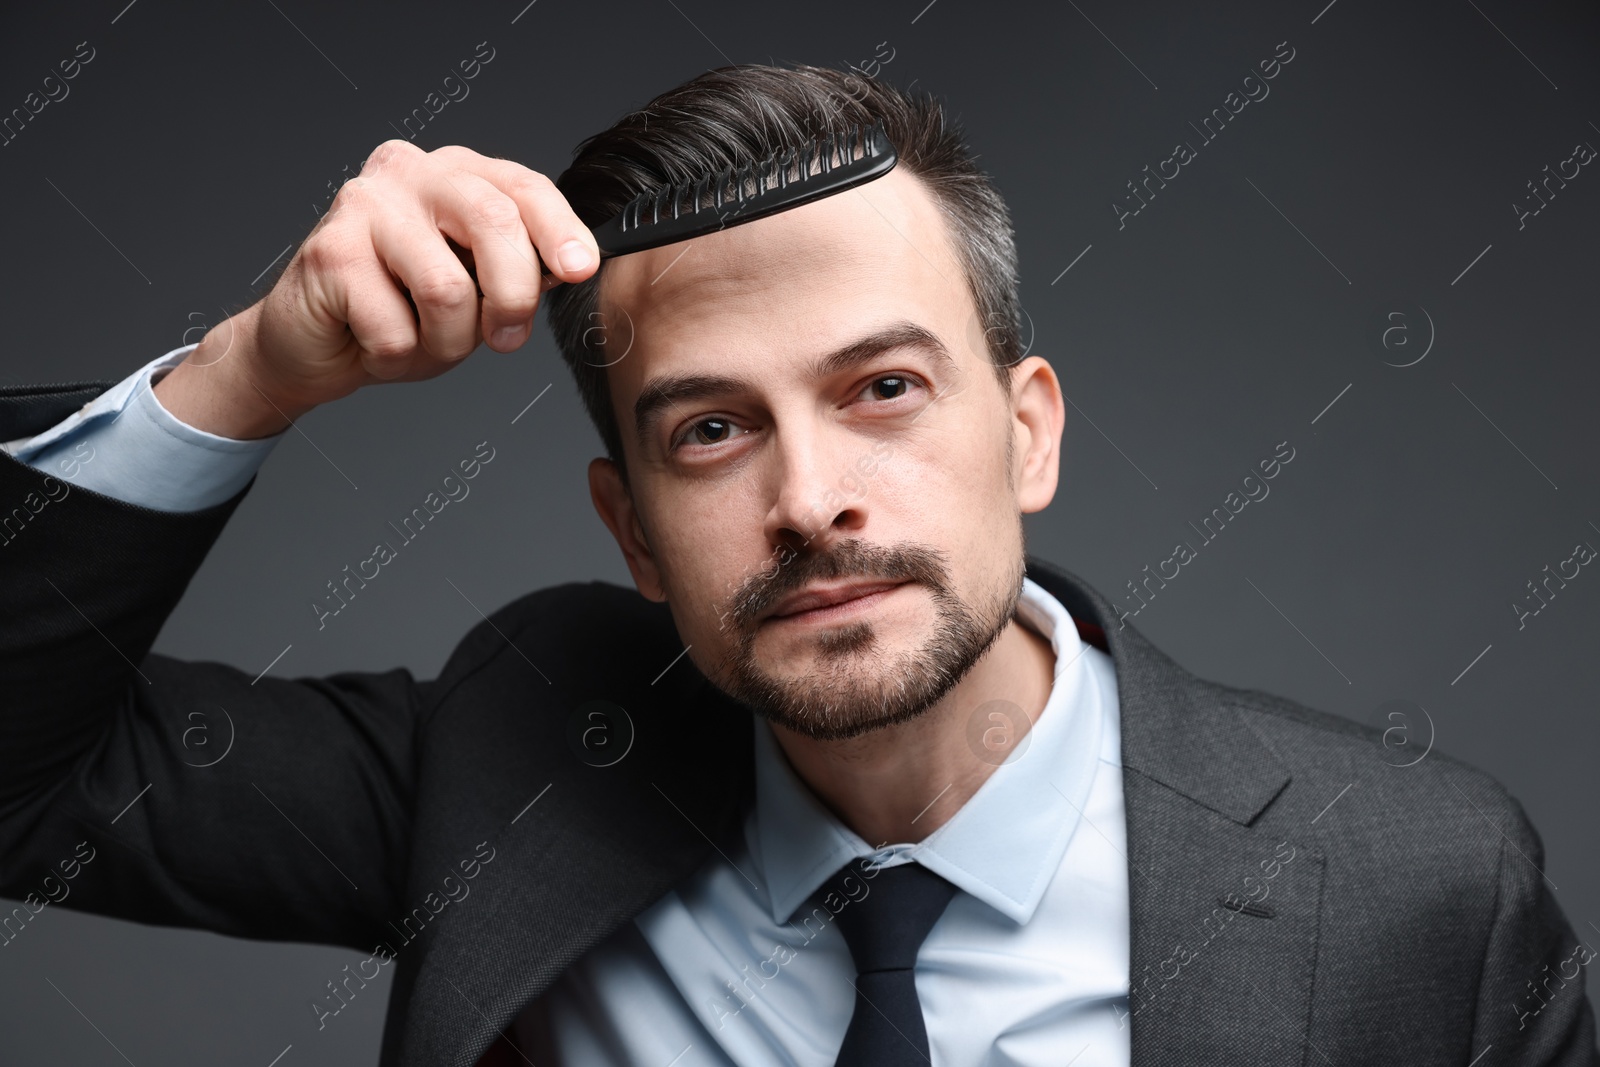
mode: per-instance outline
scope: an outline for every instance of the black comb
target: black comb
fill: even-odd
[[[857,186],[887,173],[897,163],[897,155],[880,122],[867,126],[857,125],[814,138],[803,146],[789,146],[761,160],[727,168],[694,182],[676,184],[635,197],[616,216],[593,229],[602,259],[640,251],[701,236],[787,210]]]
[[[730,167],[694,182],[676,184],[636,196],[615,216],[593,229],[602,260],[698,237],[787,210],[860,185],[889,172],[899,159],[880,122],[866,126],[856,125],[814,137],[803,145],[786,147],[758,161]],[[472,251],[447,238],[447,243],[462,260],[474,282],[478,279]],[[553,276],[536,251],[541,276],[547,280]]]

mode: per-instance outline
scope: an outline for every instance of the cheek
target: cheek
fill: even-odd
[[[744,582],[772,568],[762,535],[764,515],[747,493],[732,491],[683,492],[653,508],[647,521],[653,553],[678,629],[685,640],[709,648],[720,647],[727,639],[720,632],[720,617]]]
[[[898,448],[873,481],[881,503],[894,517],[891,522],[906,538],[929,544],[947,553],[958,593],[970,602],[976,590],[985,589],[1009,574],[1014,564],[1011,552],[1020,550],[1019,511],[1014,492],[1008,487],[1005,433],[1009,424],[976,406],[956,412],[934,432],[904,449]]]
[[[941,530],[957,530],[972,527],[994,528],[996,518],[1008,519],[1015,502],[1006,485],[1006,426],[987,412],[965,407],[915,439],[898,441],[893,456],[881,464],[870,482],[869,494],[890,502],[932,538]]]

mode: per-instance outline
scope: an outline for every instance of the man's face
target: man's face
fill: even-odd
[[[1010,623],[1023,575],[1022,511],[1042,508],[1054,490],[1056,445],[1049,447],[1047,487],[1032,473],[1019,495],[1014,437],[1019,427],[1013,395],[996,380],[967,284],[938,209],[921,182],[900,167],[863,187],[707,237],[619,258],[605,266],[600,303],[608,353],[627,352],[606,370],[629,468],[630,494],[606,459],[591,466],[591,489],[645,596],[668,601],[692,661],[717,686],[782,725],[816,738],[840,738],[911,718],[945,695]],[[807,611],[793,597],[853,587],[846,602]]]

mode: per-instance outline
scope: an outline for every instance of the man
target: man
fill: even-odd
[[[465,149],[380,145],[262,301],[115,387],[45,387],[5,395],[3,499],[30,502],[6,546],[0,892],[22,896],[85,843],[95,856],[74,881],[73,907],[243,936],[329,942],[372,952],[310,1003],[321,1025],[386,966],[395,976],[383,1063],[897,1064],[1596,1063],[1594,1027],[1580,978],[1594,951],[1564,920],[1544,881],[1539,839],[1515,801],[1487,776],[1437,755],[1399,774],[1368,730],[1269,696],[1197,680],[1155,650],[1085,583],[1025,555],[1021,515],[1047,507],[1056,487],[1064,412],[1055,372],[1016,344],[1015,254],[1004,206],[934,102],[827,70],[750,66],[707,72],[586,142],[559,182]],[[546,589],[514,602],[467,636],[435,681],[402,670],[287,681],[146,654],[157,630],[289,420],[368,384],[440,375],[479,346],[516,350],[548,288],[551,324],[609,454],[589,465],[592,498],[643,596],[597,582]],[[708,174],[831,128],[881,119],[901,164],[867,185],[765,219],[599,265],[590,230],[639,192]],[[190,712],[224,706],[238,731],[229,760],[195,769],[173,740]],[[1400,818],[1328,808],[1348,788],[1382,794]],[[628,746],[591,759],[590,723]],[[94,451],[70,485],[49,473],[87,447]]]

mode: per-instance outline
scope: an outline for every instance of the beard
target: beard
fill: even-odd
[[[928,546],[911,543],[883,549],[857,539],[844,539],[825,553],[799,554],[773,574],[763,571],[744,581],[722,623],[735,634],[716,674],[720,688],[773,723],[817,741],[844,740],[919,717],[948,694],[995,643],[1015,614],[1025,575],[1023,554],[1019,551],[1013,580],[978,610],[956,595],[945,555]],[[892,655],[886,650],[882,624],[864,619],[820,629],[809,640],[815,648],[815,663],[798,677],[781,677],[766,671],[754,648],[761,613],[788,594],[817,581],[850,579],[901,581],[924,587],[931,595],[937,618],[926,640],[917,648]]]

